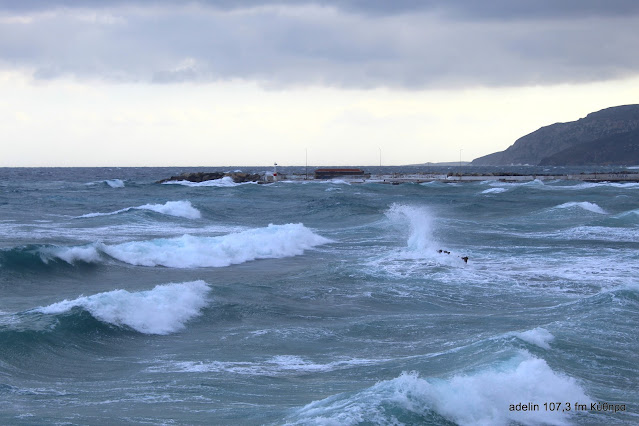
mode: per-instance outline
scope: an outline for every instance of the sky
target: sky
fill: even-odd
[[[398,165],[468,160],[508,148],[520,137],[549,124],[576,120],[602,108],[639,102],[639,2],[635,0],[317,0],[254,0],[184,1],[162,0],[0,0],[0,166],[193,166],[332,165]]]

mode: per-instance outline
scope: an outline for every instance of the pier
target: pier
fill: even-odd
[[[590,182],[639,182],[639,172],[624,172],[622,173],[590,173],[568,174],[515,174],[505,173],[501,174],[453,173],[444,174],[430,173],[407,173],[373,174],[369,177],[347,176],[335,178],[350,183],[377,183],[397,185],[404,183],[427,183],[434,182],[449,183],[490,181],[519,183],[524,182],[529,182],[537,180],[542,181],[567,180]],[[302,175],[288,175],[288,180],[308,180]],[[309,180],[331,180],[315,178]]]
[[[249,182],[262,183],[271,183],[284,180],[297,181],[344,181],[350,183],[376,183],[396,185],[404,183],[428,183],[433,182],[450,183],[490,181],[519,183],[523,182],[540,181],[568,180],[588,182],[639,182],[639,172],[584,173],[572,174],[537,174],[493,173],[486,174],[474,173],[402,173],[380,174],[371,174],[359,169],[337,169],[337,173],[331,169],[318,169],[321,173],[315,173],[315,178],[309,179],[306,174],[291,174],[283,175],[276,171],[272,173],[210,172],[197,172],[185,173],[157,181],[157,183],[164,183],[174,181],[187,181],[196,183],[225,178],[230,178],[235,183],[245,183]],[[344,174],[339,171],[347,171],[358,170],[358,173]]]
[[[536,175],[498,174],[417,174],[398,174],[373,176],[368,182],[378,182],[390,184],[439,182],[445,183],[462,182],[495,181],[502,182],[525,182],[538,180],[542,181],[565,180],[571,180],[589,182],[639,182],[639,173],[602,173],[551,175],[540,174]]]

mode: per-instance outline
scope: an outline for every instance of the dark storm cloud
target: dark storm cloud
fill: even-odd
[[[0,10],[15,11],[29,11],[48,10],[56,8],[101,8],[128,5],[145,6],[197,4],[213,7],[224,10],[229,10],[272,5],[281,5],[296,6],[302,4],[314,4],[333,7],[358,13],[373,14],[393,14],[439,10],[459,16],[481,18],[500,19],[581,16],[588,15],[608,16],[623,15],[639,12],[639,2],[632,0],[489,0],[482,1],[474,0],[308,0],[196,0],[189,2],[182,2],[173,0],[9,0],[4,0],[0,5]]]
[[[255,80],[270,87],[312,84],[361,88],[385,86],[405,88],[537,84],[602,80],[636,74],[639,69],[639,31],[639,1],[491,1],[362,1],[274,2],[253,0],[180,3],[165,0],[147,1],[95,1],[90,0],[26,1],[5,0],[0,5],[0,69],[16,68],[31,69],[36,78],[54,78],[65,75],[121,81],[151,81],[163,83],[241,78]]]

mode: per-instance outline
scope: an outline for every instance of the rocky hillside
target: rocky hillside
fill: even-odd
[[[638,164],[636,157],[633,158],[631,154],[639,150],[639,105],[626,105],[606,109],[589,114],[584,118],[569,123],[558,123],[543,127],[519,139],[505,151],[495,153],[473,160],[471,165],[509,165],[513,164],[548,165],[604,165],[608,164],[631,165]]]
[[[573,146],[541,160],[540,165],[564,166],[593,165],[639,165],[639,130],[621,133]]]

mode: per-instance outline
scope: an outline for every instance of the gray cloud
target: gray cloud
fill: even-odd
[[[608,0],[604,2],[600,0],[488,0],[481,1],[471,0],[306,0],[193,0],[187,4],[205,6],[223,10],[233,10],[273,5],[296,6],[303,4],[312,4],[332,7],[356,13],[379,15],[431,11],[439,11],[462,17],[477,19],[481,18],[494,19],[521,19],[580,16],[618,16],[639,13],[639,3],[635,0]],[[107,3],[103,0],[4,0],[0,5],[0,10],[24,12],[48,10],[60,8],[104,8]],[[108,7],[115,7],[135,5],[139,7],[176,6],[184,5],[185,2],[173,0],[109,0]]]
[[[15,67],[32,70],[36,78],[54,78],[64,75],[120,81],[150,81],[160,83],[188,81],[208,81],[237,78],[255,80],[272,87],[311,84],[363,88],[384,86],[410,88],[485,85],[489,86],[594,81],[633,75],[639,72],[639,33],[639,1],[593,1],[480,2],[396,1],[322,1],[321,6],[280,1],[266,7],[263,0],[196,2],[182,7],[171,1],[137,2],[113,1],[104,9],[104,2],[61,0],[52,7],[52,2],[5,0],[0,8],[0,66],[5,69]]]

